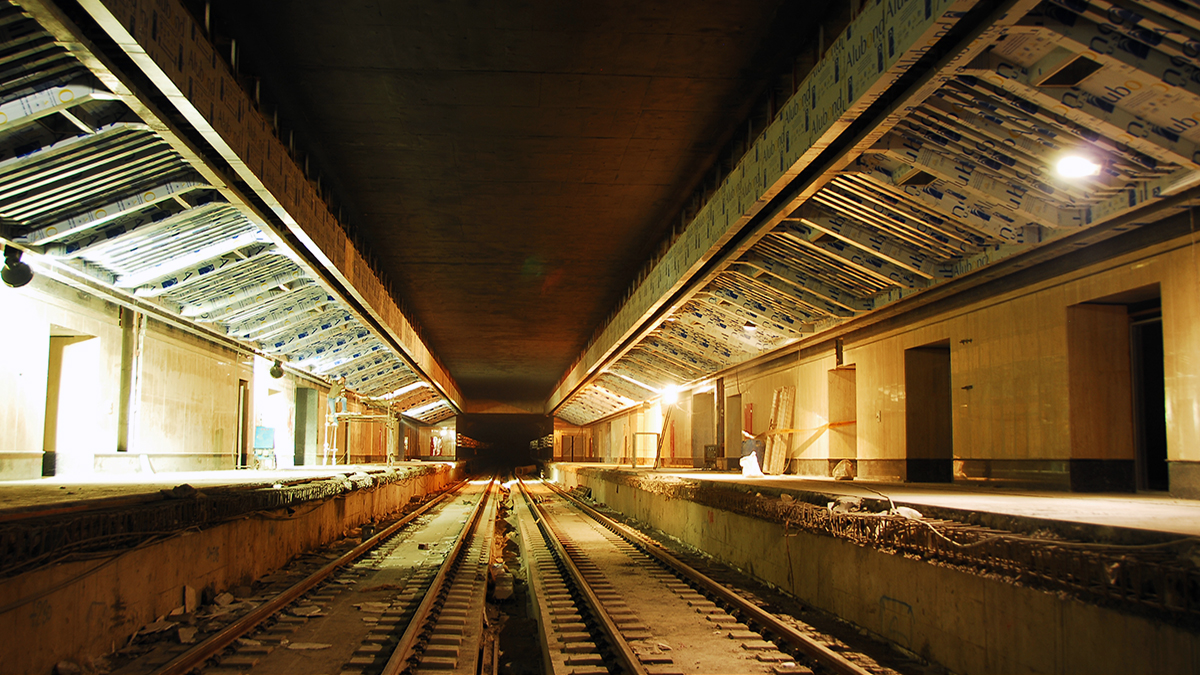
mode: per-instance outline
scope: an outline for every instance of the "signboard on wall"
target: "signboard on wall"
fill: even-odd
[[[275,445],[275,429],[272,427],[256,426],[254,436],[254,449],[274,449]]]

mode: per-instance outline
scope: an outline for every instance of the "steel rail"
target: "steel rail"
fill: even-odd
[[[484,506],[492,496],[496,480],[494,475],[474,507],[470,517],[464,526],[452,549],[447,555],[409,623],[396,648],[382,670],[381,675],[401,675],[408,667],[408,660],[412,657],[431,610],[450,571],[455,565],[464,547],[465,542],[470,539],[484,510]]]
[[[561,536],[553,526],[539,503],[531,497],[525,485],[524,480],[518,477],[518,482],[527,503],[531,508],[535,521],[555,550],[583,596],[615,650],[616,654],[626,672],[635,675],[650,675],[621,633],[615,622],[604,608],[561,542]]]
[[[748,619],[762,626],[765,630],[778,636],[807,656],[840,675],[873,675],[869,671],[856,664],[746,599],[734,591],[690,566],[670,553],[660,544],[641,532],[605,516],[574,496],[548,481],[542,481],[551,489],[574,504],[602,525],[636,546],[731,606]]]
[[[355,560],[379,545],[386,539],[417,518],[458,491],[466,483],[465,479],[446,489],[439,495],[337,559],[329,563],[274,598],[154,671],[154,675],[184,675],[219,653],[238,638],[252,630],[271,616],[295,600],[341,567]]]

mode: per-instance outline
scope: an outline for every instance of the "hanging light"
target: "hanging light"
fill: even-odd
[[[756,324],[751,321],[747,321],[743,326],[743,328],[746,332],[751,333],[755,332],[758,328]]]
[[[272,367],[270,368],[269,373],[270,376],[275,379],[279,379],[283,377],[284,373],[282,367],[281,360],[276,359]]]
[[[4,265],[0,273],[0,277],[6,285],[15,288],[21,287],[29,283],[33,277],[33,272],[28,264],[21,261],[22,250],[7,245],[4,249]]]
[[[672,405],[678,402],[679,396],[679,387],[675,385],[667,385],[661,392],[661,403],[668,405]]]
[[[1061,177],[1070,178],[1076,178],[1099,175],[1101,165],[1084,156],[1072,154],[1062,157],[1056,165],[1056,171]]]

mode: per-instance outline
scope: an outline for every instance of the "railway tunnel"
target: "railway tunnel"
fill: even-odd
[[[823,673],[1200,672],[1200,266],[1196,250],[1200,163],[1200,5],[1193,0],[881,0],[370,2],[147,0],[0,0],[0,346],[0,673]]]

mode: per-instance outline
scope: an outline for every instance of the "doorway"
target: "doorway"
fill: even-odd
[[[93,403],[100,398],[100,379],[97,365],[100,361],[100,342],[90,335],[86,335],[52,324],[50,336],[43,438],[42,477],[89,473],[93,470],[95,441],[94,434],[101,424],[98,418],[98,408]]]
[[[832,475],[836,466],[844,460],[848,461],[853,476],[857,473],[857,420],[856,369],[854,365],[836,367],[828,371],[828,466],[823,475]]]
[[[906,420],[906,468],[908,482],[951,482],[953,475],[953,444],[951,386],[951,357],[949,340],[905,350]]]
[[[1070,488],[1080,492],[1131,492],[1141,489],[1167,489],[1165,407],[1160,286],[1153,284],[1069,306],[1067,317],[1069,392],[1071,441]]]
[[[1136,454],[1135,459],[1138,490],[1165,491],[1169,489],[1167,454],[1163,334],[1160,297],[1129,305],[1131,361]]]
[[[295,466],[312,465],[316,463],[319,429],[319,413],[318,409],[319,393],[316,389],[309,387],[297,387],[295,391],[295,421],[294,454],[293,462]]]
[[[238,418],[237,437],[235,452],[235,468],[249,468],[250,407],[250,398],[249,381],[240,378],[238,385],[238,401],[237,414]]]
[[[725,409],[726,413],[725,432],[725,454],[730,468],[736,468],[742,452],[743,434],[743,424],[744,418],[742,406],[742,396],[738,395],[726,397]]]

